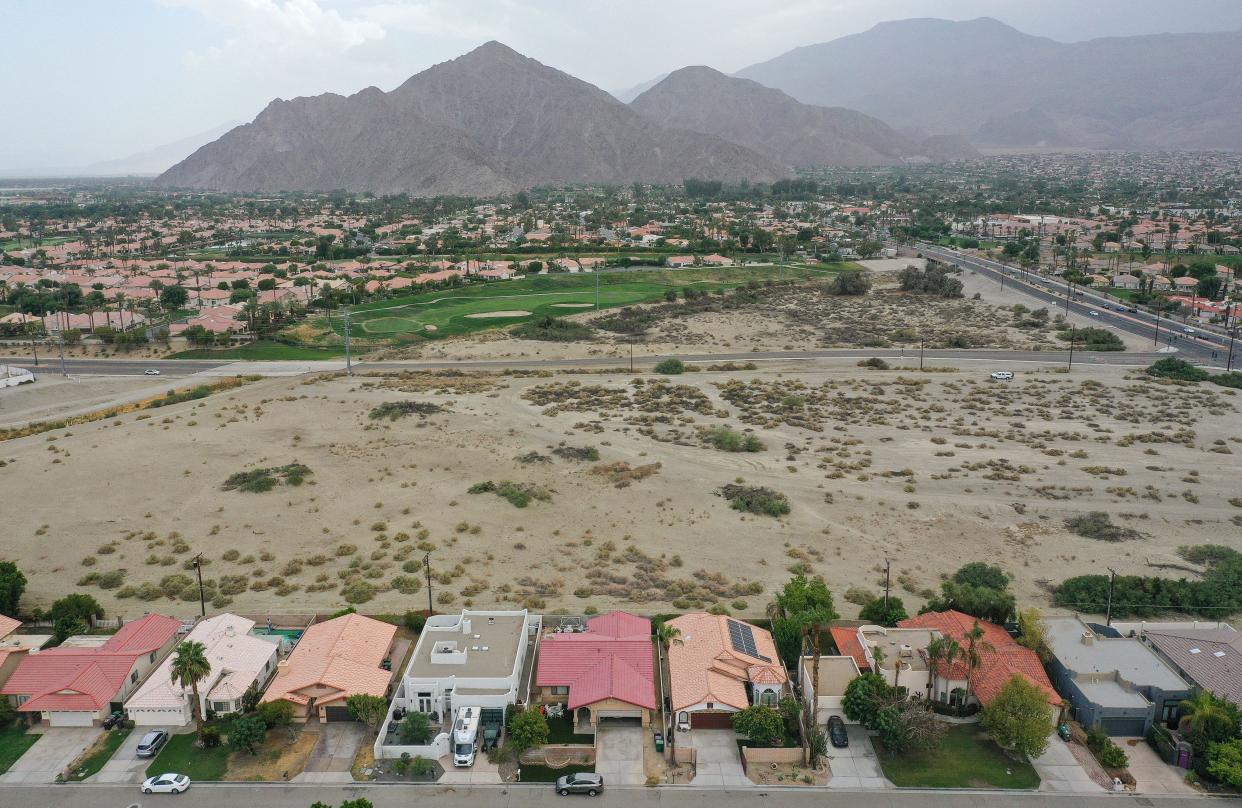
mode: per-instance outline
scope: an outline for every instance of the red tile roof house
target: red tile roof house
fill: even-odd
[[[776,706],[787,690],[788,677],[769,631],[731,618],[699,612],[683,615],[667,622],[681,633],[668,650],[671,701],[678,732],[690,729],[731,728],[731,714],[758,704]]]
[[[181,621],[170,617],[150,615],[125,625],[99,646],[63,646],[27,654],[0,691],[9,697],[20,713],[26,714],[32,722],[43,721],[54,727],[74,726],[87,727],[95,725],[113,711],[121,709],[125,700],[172,649],[179,635]]]
[[[396,631],[396,626],[356,614],[349,614],[309,626],[288,658],[278,663],[276,676],[262,697],[261,702],[284,700],[294,704],[294,721],[305,722],[313,716],[323,723],[338,720],[351,720],[345,704],[350,695],[364,693],[387,698],[392,674],[380,666],[391,652]]]
[[[656,707],[652,634],[650,620],[624,612],[616,611],[589,619],[586,633],[548,633],[541,641],[536,678],[537,700],[544,704],[563,703],[573,715],[576,732],[594,734],[601,720],[618,719],[637,719],[646,727]]]
[[[1018,644],[1003,627],[954,610],[942,612],[928,612],[899,622],[897,627],[930,629],[955,640],[965,652],[969,645],[966,635],[977,622],[984,634],[982,641],[975,646],[981,662],[973,673],[971,702],[986,706],[997,696],[1003,686],[1016,675],[1023,678],[1045,692],[1055,717],[1059,717],[1063,701],[1054,688],[1041,661],[1035,652]],[[968,672],[966,662],[960,659],[936,674],[929,697],[944,703],[956,704],[964,700]],[[926,647],[917,651],[927,662]]]

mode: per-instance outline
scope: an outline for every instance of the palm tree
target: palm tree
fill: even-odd
[[[964,656],[967,666],[967,682],[965,698],[966,703],[969,703],[973,690],[973,684],[974,674],[981,664],[982,660],[981,652],[994,650],[992,646],[984,640],[985,633],[977,619],[972,628],[965,635],[967,645]]]
[[[201,734],[203,727],[203,720],[197,684],[211,673],[211,665],[205,654],[205,645],[196,641],[185,641],[176,648],[170,667],[171,679],[182,688],[189,686],[192,693],[192,715],[196,725],[197,732]]]
[[[963,650],[956,640],[950,637],[938,637],[928,642],[927,653],[929,674],[927,687],[929,700],[933,697],[934,681],[942,669],[946,670],[952,667],[953,663],[963,655]]]
[[[1182,701],[1179,705],[1182,716],[1179,723],[1182,730],[1189,730],[1205,738],[1226,738],[1232,735],[1236,728],[1236,713],[1222,700],[1209,691],[1200,691],[1191,698]]]
[[[664,621],[660,621],[655,624],[655,636],[660,646],[666,654],[672,644],[682,644],[681,634],[680,629]]]
[[[876,645],[871,650],[871,655],[876,668],[876,673],[882,673],[883,665],[887,658],[887,654],[883,648],[883,647]]]

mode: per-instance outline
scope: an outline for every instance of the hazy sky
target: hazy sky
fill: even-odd
[[[413,73],[495,38],[540,61],[608,89],[626,88],[683,65],[706,64],[730,72],[794,48],[865,30],[878,22],[913,17],[965,19],[989,15],[1029,33],[1070,41],[1113,35],[1242,29],[1242,0],[895,0],[0,0],[0,19],[6,32],[0,58],[0,170],[75,166],[128,155],[236,121],[250,121],[270,100],[331,91],[349,94],[372,84],[388,91]]]

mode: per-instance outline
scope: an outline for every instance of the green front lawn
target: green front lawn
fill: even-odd
[[[81,781],[99,772],[107,761],[110,760],[131,732],[131,728],[120,728],[109,731],[102,736],[87,756],[81,759],[79,764],[71,773],[69,779],[73,781]]]
[[[573,773],[594,772],[594,764],[571,765],[564,768],[556,769],[544,766],[523,764],[519,766],[520,772],[520,782],[530,782],[553,783],[561,776]]]
[[[574,734],[573,729],[573,722],[568,713],[561,718],[548,718],[549,733],[548,744],[579,744],[594,745],[594,736],[587,734]]]
[[[193,781],[208,781],[221,780],[227,771],[229,750],[224,744],[212,749],[202,749],[195,746],[197,733],[190,733],[174,735],[147,768],[145,776],[150,777],[169,772],[188,775]]]
[[[1032,790],[1038,787],[1040,779],[1030,762],[1019,762],[1009,757],[991,740],[980,734],[977,725],[952,725],[935,751],[895,755],[887,752],[877,740],[874,744],[884,775],[898,787],[925,788],[991,788]]]
[[[24,724],[0,730],[0,774],[5,773],[41,736],[37,734],[27,733]]]

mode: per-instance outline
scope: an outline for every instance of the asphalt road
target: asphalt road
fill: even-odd
[[[65,359],[65,370],[72,375],[143,376],[146,369],[159,369],[162,376],[182,377],[228,364],[230,360],[141,360],[119,359]],[[61,373],[61,362],[54,356],[48,359],[41,356],[38,366],[34,365],[31,356],[11,358],[0,358],[0,363],[28,369],[37,375]]]
[[[1025,293],[1044,305],[1066,311],[1067,284],[1061,280],[1014,268],[997,261],[965,254],[956,250],[920,243],[916,246],[923,255],[971,269],[1000,283],[1003,276],[1005,285]],[[1151,340],[1154,350],[1157,332],[1157,316],[1141,311],[1129,312],[1104,309],[1105,305],[1118,306],[1120,302],[1081,287],[1074,287],[1074,295],[1068,304],[1070,311],[1096,320],[1098,324]],[[1184,333],[1185,324],[1161,316],[1159,320],[1159,346],[1176,348],[1181,358],[1212,366],[1225,367],[1228,358],[1230,339],[1196,325],[1192,326],[1196,333],[1192,336]],[[1233,366],[1242,364],[1239,356],[1241,346],[1235,346]],[[1097,312],[1093,318],[1090,314],[1091,310]]]
[[[1076,795],[898,791],[842,792],[815,790],[742,789],[727,791],[672,787],[659,789],[639,788],[611,790],[596,798],[555,796],[550,786],[485,787],[341,786],[246,785],[197,785],[182,795],[142,795],[135,786],[82,786],[0,787],[0,808],[27,808],[45,806],[60,808],[148,808],[165,805],[180,808],[307,808],[317,800],[333,806],[348,798],[365,797],[378,808],[404,808],[421,803],[438,808],[539,808],[582,804],[618,808],[753,808],[767,804],[787,808],[1010,808],[1114,808],[1139,805],[1149,808],[1183,808],[1233,804],[1220,799],[1198,797],[1126,796],[1103,794],[1095,796]]]

